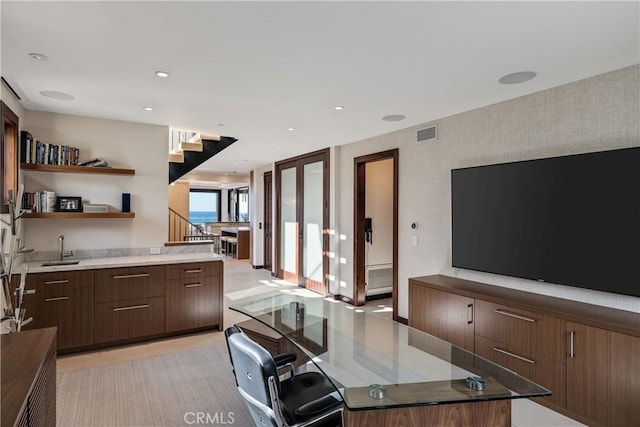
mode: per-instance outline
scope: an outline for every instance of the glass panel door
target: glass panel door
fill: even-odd
[[[298,249],[298,237],[297,208],[296,200],[297,195],[296,174],[296,166],[281,170],[280,213],[280,267],[283,272],[283,279],[298,283],[297,253]]]
[[[324,191],[323,184],[324,180],[323,173],[323,161],[304,164],[303,169],[303,213],[302,254],[303,264],[302,269],[305,286],[310,287],[309,285],[322,286],[323,282],[323,215]]]

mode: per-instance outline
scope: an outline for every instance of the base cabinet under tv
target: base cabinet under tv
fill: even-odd
[[[466,348],[527,377],[550,389],[554,395],[535,401],[589,425],[603,425],[618,426],[636,425],[640,415],[640,331],[640,314],[577,302],[440,275],[409,278],[409,325]]]

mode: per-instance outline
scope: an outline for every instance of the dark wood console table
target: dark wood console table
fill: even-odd
[[[1,335],[1,423],[2,427],[17,426],[56,426],[56,328],[45,328]]]
[[[434,275],[409,279],[409,325],[453,343],[510,369],[517,373],[533,380],[552,391],[552,396],[538,399],[539,403],[589,425],[629,426],[638,424],[640,413],[640,314],[446,276]]]

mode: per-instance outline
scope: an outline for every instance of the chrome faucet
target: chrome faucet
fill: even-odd
[[[64,261],[64,235],[60,235],[58,238],[59,246],[59,261]]]

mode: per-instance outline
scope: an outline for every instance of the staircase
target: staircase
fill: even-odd
[[[171,150],[169,154],[169,184],[177,180],[238,140],[236,138],[216,135],[208,136],[190,132],[182,132],[172,131],[172,147],[174,140],[180,141]]]

